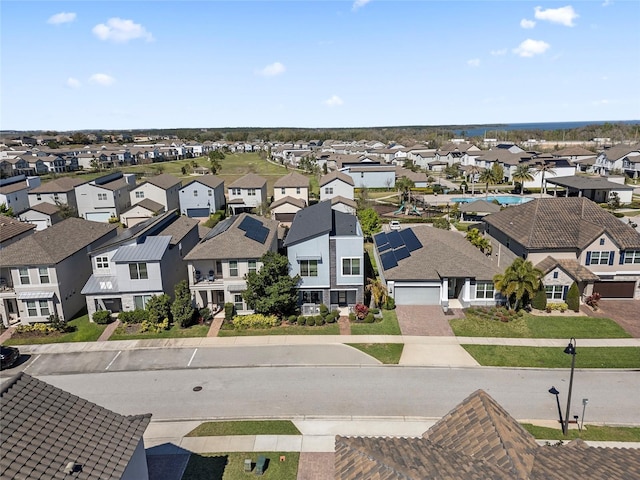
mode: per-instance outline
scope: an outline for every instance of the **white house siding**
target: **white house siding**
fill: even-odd
[[[260,207],[267,197],[266,190],[266,184],[264,188],[257,188],[253,189],[243,188],[242,189],[230,188],[228,190],[228,195],[230,204],[234,200],[241,199],[246,206],[254,208]],[[250,195],[249,193],[250,189],[255,195]],[[237,190],[240,190],[240,193],[237,193]]]
[[[159,187],[148,182],[145,182],[129,192],[131,205],[135,205],[146,198],[154,201],[164,206],[167,211],[179,208],[180,204],[179,198],[180,184],[176,185],[166,190]],[[141,192],[142,197],[138,196]]]
[[[223,209],[225,204],[224,191],[224,183],[221,183],[216,189],[200,183],[196,181],[180,189],[179,194],[179,201],[181,214],[185,215],[189,215],[190,211],[204,209],[208,209],[210,215],[218,210]]]
[[[339,179],[335,179],[320,188],[320,200],[322,201],[333,198],[337,196],[341,196],[353,200],[354,198],[354,187],[350,185]]]
[[[18,214],[24,212],[30,208],[28,195],[28,191],[25,187],[25,189],[9,193],[4,194],[0,192],[0,204],[6,204],[6,206],[13,209],[14,214]]]
[[[308,203],[308,187],[274,187],[274,201],[277,201],[288,196],[294,198],[301,199]]]
[[[62,193],[43,193],[39,194],[29,193],[29,202],[30,208],[40,203],[48,203],[56,206],[56,200],[62,204],[66,204],[72,207],[77,210],[77,204],[75,195],[75,191],[71,190],[73,191]]]
[[[569,167],[554,167],[555,175],[545,172],[544,176],[545,180],[550,179],[564,177],[568,176],[572,176],[576,174],[577,166],[571,166]],[[538,171],[537,172],[535,168],[531,170],[534,177],[533,181],[525,181],[523,185],[525,189],[526,188],[542,188],[542,172]],[[553,187],[551,184],[547,184],[547,189],[548,191]],[[512,173],[510,169],[505,168],[505,173]],[[509,176],[509,181],[513,180]]]
[[[358,171],[354,172],[350,171],[343,172],[347,174],[353,179],[356,188],[384,188],[393,187],[395,184],[395,170],[383,171],[376,171],[372,169],[372,171]]]
[[[145,208],[141,207],[134,206],[125,213],[121,214],[120,220],[122,224],[129,228],[150,218],[154,216],[154,213]]]

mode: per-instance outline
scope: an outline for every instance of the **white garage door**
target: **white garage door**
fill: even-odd
[[[98,222],[108,222],[111,216],[110,212],[88,212],[85,214],[87,220]]]
[[[396,305],[436,305],[440,304],[440,287],[429,287],[425,286],[421,287],[404,287],[396,285],[394,291],[394,297]]]

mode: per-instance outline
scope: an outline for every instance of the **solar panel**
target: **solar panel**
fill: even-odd
[[[381,261],[384,269],[388,270],[398,265],[393,251],[389,251],[381,255],[380,256]]]
[[[243,219],[243,220],[238,227],[240,229],[246,232],[247,231],[253,228],[258,227],[262,227],[262,223],[259,221],[251,217],[247,216]]]
[[[412,252],[423,247],[423,246],[413,231],[410,228],[400,231],[400,235],[401,235],[408,250]]]
[[[265,227],[261,226],[260,227],[254,228],[246,232],[245,235],[246,237],[264,244],[268,236],[270,230]]]
[[[388,250],[391,249],[391,245],[387,243],[383,245],[378,247],[378,252],[380,252],[380,253]]]
[[[388,244],[388,241],[386,233],[382,232],[380,233],[379,233],[374,236],[374,240],[375,244],[379,247],[383,245]]]
[[[399,261],[410,256],[410,251],[404,246],[394,250],[393,252],[395,256],[397,261]]]
[[[400,235],[398,231],[394,231],[387,234],[387,239],[388,237],[389,242],[394,249],[399,247],[404,246],[404,241],[402,237]]]

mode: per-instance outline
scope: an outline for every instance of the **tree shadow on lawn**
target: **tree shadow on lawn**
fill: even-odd
[[[182,477],[182,480],[202,480],[206,479],[211,480],[222,480],[229,460],[227,455],[213,456],[208,456],[192,453],[189,460],[187,467]]]

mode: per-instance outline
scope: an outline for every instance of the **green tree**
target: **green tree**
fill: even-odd
[[[493,279],[496,289],[507,298],[507,308],[518,310],[528,304],[536,292],[542,288],[542,284],[543,272],[533,266],[532,262],[521,258],[516,258],[512,264],[506,269],[504,273],[495,275]]]
[[[489,188],[489,184],[498,182],[495,176],[495,172],[491,169],[485,169],[480,173],[479,180],[480,182],[485,183],[485,196],[488,196]]]
[[[70,218],[74,217],[77,218],[78,214],[77,210],[72,206],[66,203],[63,203],[58,200],[55,200],[55,203],[58,208],[58,210],[62,219]]]
[[[531,303],[533,308],[540,310],[545,310],[547,305],[547,299],[545,290],[541,288],[534,295]]]
[[[580,294],[578,286],[576,282],[573,282],[569,289],[567,293],[566,302],[569,309],[575,312],[579,312],[580,302]]]
[[[459,163],[455,163],[455,164],[446,166],[444,171],[446,176],[454,179],[458,177],[460,173],[459,167]]]
[[[410,201],[411,189],[415,188],[415,183],[410,179],[404,176],[403,176],[396,180],[395,185],[399,193],[400,199],[401,202],[406,201]]]
[[[373,235],[381,230],[381,224],[380,219],[375,209],[371,208],[367,208],[358,211],[357,215],[360,222],[363,233],[366,239],[369,240]]]
[[[471,228],[467,233],[465,237],[470,243],[480,249],[483,253],[490,254],[492,251],[492,246],[490,240],[484,237],[477,228]]]
[[[385,305],[388,297],[388,292],[386,287],[380,279],[376,279],[368,278],[368,282],[365,287],[366,291],[370,293],[376,307],[381,308]]]
[[[555,167],[555,163],[549,162],[550,163],[544,162],[538,163],[535,167],[537,171],[541,173],[541,196],[544,192],[546,195],[546,189],[545,178],[546,174],[552,175],[556,175]]]
[[[502,183],[504,180],[505,175],[503,166],[497,162],[494,162],[491,168],[494,180],[497,183]]]
[[[187,280],[182,280],[175,286],[174,293],[175,295],[173,304],[171,306],[171,313],[173,317],[173,321],[183,328],[189,327],[193,322],[195,314],[195,310],[192,305],[191,294]]]
[[[299,275],[289,276],[289,263],[287,257],[274,252],[268,252],[261,257],[262,266],[258,272],[251,272],[246,276],[247,288],[242,294],[249,308],[258,313],[267,315],[274,314],[280,318],[284,318],[296,312],[298,296],[297,286],[300,279]]]
[[[475,185],[477,176],[481,173],[482,169],[478,166],[477,165],[473,165],[468,168],[467,173],[471,180],[472,186],[472,192],[471,190],[472,195],[475,195]]]
[[[521,188],[520,193],[523,194],[524,190],[524,182],[529,181],[534,181],[534,176],[532,170],[530,166],[526,164],[518,164],[512,175],[513,182],[518,182],[521,184]]]
[[[225,158],[224,154],[219,151],[215,150],[209,152],[208,155],[210,166],[211,173],[215,175],[220,171],[222,167],[221,160]]]
[[[0,214],[10,217],[15,217],[15,215],[12,207],[7,207],[7,203],[3,203],[1,204],[0,205]]]
[[[148,320],[154,323],[161,323],[166,317],[170,324],[172,320],[171,313],[171,299],[166,293],[161,295],[154,295],[147,301],[146,308],[148,312]]]

